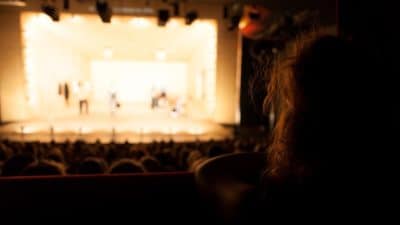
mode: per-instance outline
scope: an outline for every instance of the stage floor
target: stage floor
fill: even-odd
[[[168,114],[163,113],[149,113],[130,116],[126,115],[118,115],[113,117],[110,115],[86,115],[65,117],[48,120],[38,119],[34,120],[11,123],[0,126],[0,138],[15,140],[48,142],[52,140],[59,142],[67,140],[73,141],[80,139],[90,142],[98,140],[102,142],[111,142],[109,141],[121,142],[128,141],[133,143],[138,142],[146,142],[166,140],[172,139],[177,142],[214,139],[219,140],[232,137],[233,133],[232,129],[224,127],[214,122],[204,119],[197,119],[185,117],[174,117]]]

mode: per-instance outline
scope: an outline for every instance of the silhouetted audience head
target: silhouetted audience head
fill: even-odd
[[[5,161],[2,170],[2,176],[16,176],[20,175],[23,170],[30,164],[35,160],[32,155],[15,155]]]
[[[183,148],[180,152],[178,156],[178,165],[180,169],[185,170],[188,168],[188,164],[187,159],[189,155],[190,151],[186,146],[185,148]]]
[[[201,152],[197,150],[194,150],[190,152],[187,158],[187,163],[189,167],[197,160],[203,157],[202,153]]]
[[[25,175],[34,174],[32,175],[61,174],[95,174],[127,172],[160,172],[183,171],[191,171],[205,159],[223,154],[232,149],[234,140],[216,141],[215,140],[180,143],[175,142],[171,140],[157,142],[132,144],[128,142],[122,143],[105,143],[103,144],[98,141],[94,143],[87,143],[81,140],[74,142],[67,141],[62,143],[53,142],[49,143],[8,141],[0,141],[0,173],[5,176],[18,176],[29,164],[29,169],[23,172]],[[61,172],[57,169],[62,164]],[[236,143],[245,143],[240,141]]]
[[[135,148],[136,147],[131,147],[129,150],[129,157],[136,159],[134,160],[139,160],[144,156],[145,156],[146,153],[143,150]]]
[[[269,175],[278,177],[293,176],[304,176],[309,173],[320,172],[322,168],[326,169],[338,163],[339,158],[338,149],[348,148],[347,152],[349,159],[354,149],[354,132],[360,132],[362,117],[365,109],[365,97],[360,86],[362,71],[360,63],[360,57],[349,42],[333,36],[313,37],[314,33],[298,39],[289,45],[286,52],[279,58],[271,75],[266,102],[270,106],[269,110],[274,110],[277,114],[269,154]]]
[[[207,158],[205,157],[201,157],[195,160],[194,161],[191,165],[189,169],[189,171],[194,172],[196,171],[201,164],[207,160]]]
[[[221,155],[225,153],[224,149],[219,145],[212,145],[208,150],[207,154],[209,158],[215,157]]]
[[[6,160],[12,156],[12,150],[4,144],[2,143],[0,143],[0,161],[4,161]]]
[[[65,168],[63,164],[52,161],[44,160],[39,160],[41,161],[37,161],[30,164],[23,170],[21,174],[25,176],[31,176],[50,175],[65,175],[66,173]]]
[[[115,174],[120,173],[141,173],[145,172],[142,166],[137,162],[133,160],[129,159],[121,159],[115,162],[110,166],[109,173]]]
[[[82,174],[102,174],[106,172],[107,170],[107,164],[105,160],[101,158],[95,157],[90,157],[85,159],[78,165],[77,172],[77,173]]]
[[[191,152],[190,151],[188,158],[187,157],[187,162],[189,167],[189,171],[195,171],[196,167],[202,162],[206,159],[200,151],[196,150]]]
[[[53,148],[53,150],[52,148],[48,154],[47,153],[46,159],[54,161],[60,163],[64,163],[64,160],[65,162],[63,151],[62,153],[61,149],[57,148]]]
[[[159,161],[153,157],[147,156],[146,156],[141,159],[141,164],[142,164],[145,171],[148,172],[162,172],[163,170],[163,169]]]

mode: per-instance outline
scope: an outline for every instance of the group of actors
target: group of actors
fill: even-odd
[[[152,90],[151,100],[151,104],[150,106],[152,110],[159,108],[170,108],[173,115],[177,115],[182,114],[183,110],[183,102],[179,99],[173,102],[175,103],[171,105],[171,99],[167,97],[167,92],[164,90]],[[90,95],[91,87],[90,83],[80,81],[72,87],[72,92],[77,96],[79,107],[79,115],[89,115],[89,99]],[[63,97],[67,106],[69,106],[71,87],[66,81],[65,83],[58,83],[58,95]],[[110,110],[111,115],[114,115],[121,106],[121,104],[118,99],[116,91],[110,91],[109,96],[110,96],[109,100]]]
[[[151,109],[154,110],[158,108],[169,108],[172,116],[177,116],[183,114],[184,108],[184,103],[182,99],[183,98],[175,98],[167,96],[167,94],[165,90],[158,91],[153,89],[152,93],[151,102]]]
[[[91,87],[89,83],[88,82],[84,82],[78,81],[77,85],[73,86],[73,91],[76,95],[78,100],[79,108],[79,115],[83,115],[84,114],[88,115],[89,113],[89,100]],[[63,96],[66,105],[69,106],[70,96],[70,85],[66,82],[64,83],[59,83],[58,88],[58,95]],[[121,105],[117,98],[117,95],[115,91],[111,91],[110,94],[110,100],[109,98],[110,105],[110,109],[111,115],[115,115],[115,114],[117,110],[120,106]]]

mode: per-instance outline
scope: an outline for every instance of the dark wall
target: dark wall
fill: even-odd
[[[398,81],[400,73],[398,65],[399,53],[399,39],[397,30],[399,26],[398,9],[396,1],[360,1],[338,0],[339,6],[339,32],[341,36],[351,40],[358,45],[359,49],[363,52],[367,59],[364,64],[368,71],[364,75],[364,79],[360,80],[359,88],[366,87],[370,90],[366,93],[370,107],[366,114],[372,115],[366,123],[369,123],[368,131],[372,134],[363,138],[369,147],[362,150],[363,154],[359,156],[368,159],[369,172],[365,174],[367,182],[365,193],[368,193],[368,201],[371,206],[369,210],[373,211],[373,214],[380,218],[390,218],[395,215],[388,202],[399,192],[394,189],[394,177],[398,176],[398,158],[395,149],[398,149],[399,106],[398,89]]]
[[[374,118],[376,123],[394,125],[394,121],[398,125],[398,113],[395,113],[395,109],[399,106],[396,96],[398,95],[396,89],[398,89],[396,80],[398,80],[400,74],[399,67],[396,66],[400,49],[399,46],[399,37],[395,35],[399,26],[398,9],[392,1],[354,1],[338,0],[339,11],[339,33],[342,37],[353,40],[359,47],[369,58],[369,63],[365,65],[375,70],[366,76],[364,81],[360,82],[371,86],[371,110],[375,110],[378,117]]]

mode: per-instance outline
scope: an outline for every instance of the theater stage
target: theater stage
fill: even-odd
[[[206,119],[196,118],[198,119],[181,116],[174,116],[170,114],[158,112],[149,112],[132,115],[119,115],[113,116],[104,114],[90,115],[79,115],[67,117],[50,119],[46,120],[40,119],[10,123],[0,126],[0,137],[3,139],[7,138],[11,140],[35,141],[48,142],[52,140],[59,142],[67,140],[74,141],[80,139],[90,142],[94,142],[98,139],[102,142],[109,142],[113,140],[116,142],[121,142],[128,141],[134,143],[167,140],[173,139],[175,141],[179,142],[199,140],[219,140],[232,137],[233,133],[231,128],[224,127],[216,123]]]

